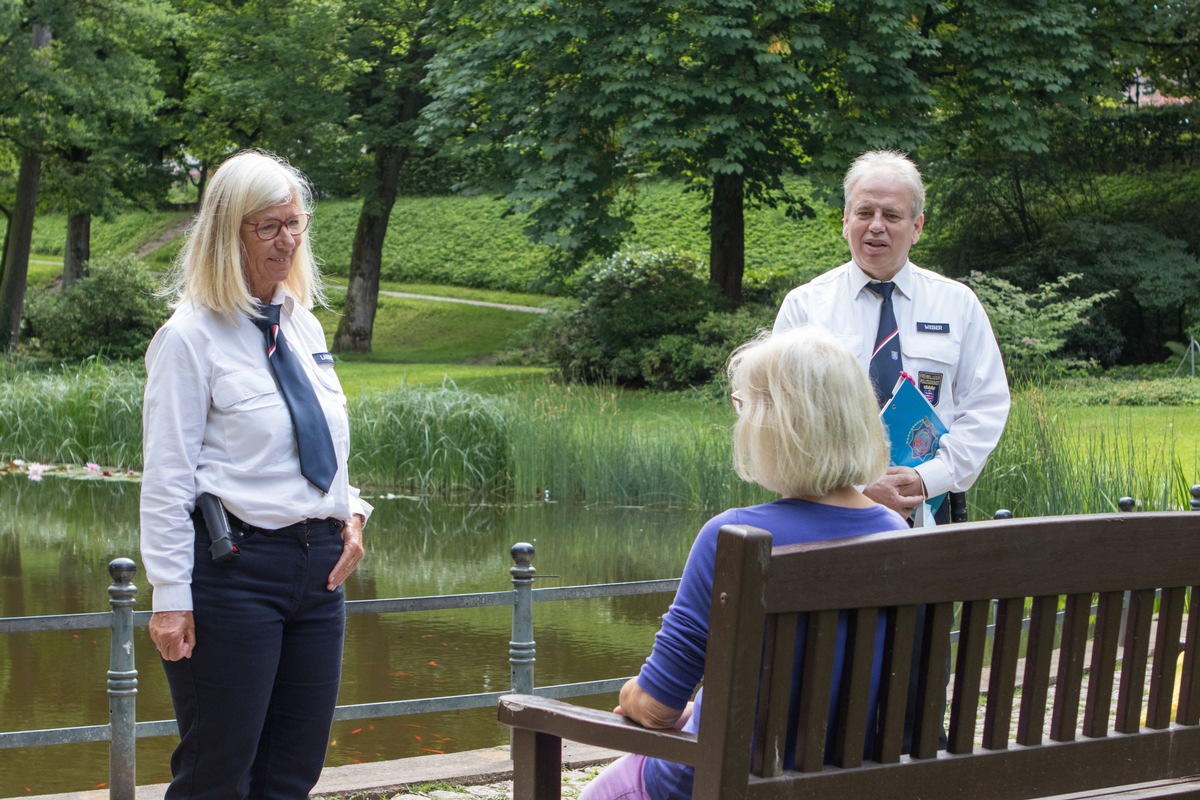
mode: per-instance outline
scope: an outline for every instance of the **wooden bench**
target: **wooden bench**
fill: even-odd
[[[530,695],[506,695],[499,702],[498,719],[513,727],[514,795],[516,799],[560,797],[562,738],[695,766],[695,798],[961,798],[965,800],[1023,798],[1200,797],[1200,614],[1185,612],[1200,596],[1200,513],[1176,512],[1002,520],[873,535],[772,549],[770,533],[750,527],[725,526],[719,538],[699,735],[645,729],[617,715]],[[785,768],[784,751],[798,614],[807,614],[807,643],[793,768]],[[886,629],[873,749],[866,751],[871,662],[880,614]],[[903,754],[904,712],[913,663],[919,663],[911,754]],[[842,675],[832,674],[838,614],[846,614],[848,635]],[[942,705],[948,655],[955,657],[947,710]],[[919,605],[925,633],[917,658],[912,654]],[[828,709],[834,679],[844,687],[832,721]],[[961,616],[957,643],[950,636],[956,611]],[[948,746],[938,746],[946,710]],[[1179,663],[1183,672],[1175,711],[1174,691]]]

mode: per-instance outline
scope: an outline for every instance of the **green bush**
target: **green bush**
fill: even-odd
[[[1090,328],[1089,316],[1093,307],[1115,295],[1116,291],[1100,292],[1088,297],[1066,298],[1062,296],[1069,285],[1082,276],[1077,273],[1064,276],[1053,282],[1039,286],[1035,292],[1027,292],[1004,279],[974,272],[963,281],[974,290],[985,308],[999,344],[1010,379],[1048,376],[1091,366],[1089,362],[1063,355],[1063,350],[1071,333],[1076,330]]]
[[[730,355],[737,347],[750,339],[760,331],[771,327],[777,309],[772,305],[748,304],[734,311],[713,311],[697,324],[694,334],[669,334],[660,338],[644,355],[642,361],[642,375],[648,387],[659,389],[679,389],[721,380]]]
[[[610,257],[580,278],[577,286],[578,308],[561,315],[542,328],[541,350],[567,380],[587,382],[612,382],[630,387],[646,384],[642,362],[663,336],[690,336],[698,324],[721,303],[719,293],[702,275],[704,265],[673,250],[656,251],[625,251]]]
[[[140,359],[156,330],[168,316],[165,301],[156,296],[157,282],[145,267],[135,260],[126,258],[107,266],[94,266],[87,277],[62,291],[34,290],[25,308],[23,341],[59,359],[78,360],[100,355],[116,359]]]
[[[1107,372],[1103,378],[1067,380],[1055,388],[1055,395],[1061,404],[1104,407],[1123,406],[1160,406],[1193,407],[1200,406],[1200,380],[1190,376],[1121,380]]]

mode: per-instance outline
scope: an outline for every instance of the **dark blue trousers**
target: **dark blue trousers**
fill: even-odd
[[[169,800],[303,800],[317,781],[323,765],[340,680],[344,627],[344,597],[342,588],[329,592],[325,582],[343,548],[339,527],[324,521],[287,535],[256,534],[238,541],[240,555],[229,565],[212,564],[207,530],[199,517],[192,588],[197,645],[191,658],[164,663],[181,739],[170,760],[173,778],[165,796]]]

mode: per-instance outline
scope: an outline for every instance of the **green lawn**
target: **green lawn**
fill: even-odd
[[[1147,457],[1155,457],[1173,453],[1185,471],[1191,465],[1191,474],[1184,477],[1194,483],[1200,483],[1200,408],[1183,406],[1142,406],[1138,407],[1064,406],[1059,411],[1065,429],[1075,430],[1080,443],[1099,440],[1146,451]]]

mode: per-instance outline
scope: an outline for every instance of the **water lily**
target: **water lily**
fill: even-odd
[[[92,462],[86,462],[86,469],[90,472],[98,472],[101,470],[100,466]]]
[[[28,467],[29,480],[39,482],[42,480],[43,473],[47,468],[47,466],[39,463],[30,463]]]

